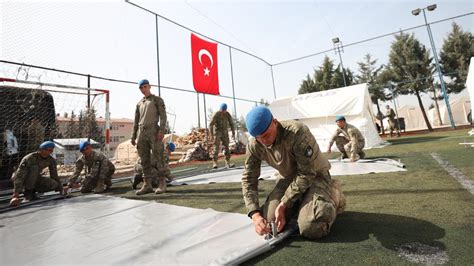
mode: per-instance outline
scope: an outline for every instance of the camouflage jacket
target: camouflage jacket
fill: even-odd
[[[91,176],[96,177],[100,179],[105,179],[107,175],[108,175],[110,171],[115,169],[115,167],[112,163],[104,154],[94,151],[92,151],[91,155],[88,157],[81,155],[77,160],[75,164],[75,171],[69,180],[68,184],[77,183],[79,180],[80,174],[84,168],[84,165],[86,168],[86,173]]]
[[[394,122],[395,120],[396,115],[393,109],[391,108],[390,107],[387,111],[385,116],[383,116],[389,119],[389,121]]]
[[[332,167],[326,157],[322,154],[316,141],[306,125],[295,121],[287,121],[278,123],[277,136],[275,142],[270,148],[258,142],[255,138],[250,138],[247,148],[245,167],[242,179],[242,188],[245,203],[249,213],[259,209],[258,190],[258,178],[260,175],[261,162],[265,161],[277,170],[282,178],[290,178],[292,181],[281,200],[287,207],[291,208],[294,204],[311,185],[315,182],[315,178],[318,172],[326,172]]]
[[[166,126],[167,121],[167,117],[165,105],[163,100],[161,97],[153,95],[147,96],[149,97],[144,97],[137,103],[136,107],[134,123],[131,139],[135,140],[139,129],[148,129],[159,128],[161,134],[164,134]],[[158,120],[159,122],[159,127],[158,126]]]
[[[37,167],[38,174],[47,167],[49,168],[50,177],[56,181],[60,182],[57,171],[57,164],[56,160],[51,155],[46,158],[42,158],[38,152],[32,152],[24,157],[21,161],[19,167],[14,176],[13,182],[14,184],[14,192],[19,193],[23,192],[25,179],[33,167]]]
[[[234,125],[233,120],[229,112],[225,111],[218,111],[214,113],[214,114],[209,125],[210,131],[210,132],[213,136],[216,132],[224,133],[222,134],[228,134],[228,128],[230,127],[231,131],[234,132]]]

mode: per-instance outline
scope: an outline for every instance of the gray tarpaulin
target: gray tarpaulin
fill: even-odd
[[[375,159],[368,159],[360,160],[354,163],[350,162],[346,159],[342,161],[336,160],[329,160],[331,163],[331,168],[330,172],[332,176],[350,175],[354,175],[374,173],[394,172],[401,171],[406,171],[403,164],[395,160],[386,158],[379,158]],[[185,185],[217,183],[236,182],[241,182],[243,168],[238,169],[234,169],[226,171],[214,172],[178,179],[170,183],[173,185]],[[275,179],[275,170],[269,166],[262,166],[261,171],[260,179],[267,180]]]
[[[256,234],[250,219],[246,215],[218,212],[211,209],[195,209],[164,204],[97,195],[89,195],[69,199],[52,201],[0,214],[0,265],[94,264],[126,264],[180,265],[185,264],[204,265],[233,263],[260,250],[270,249],[269,241]]]

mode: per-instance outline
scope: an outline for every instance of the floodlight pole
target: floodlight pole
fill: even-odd
[[[436,9],[436,5],[431,5],[429,6],[421,9],[417,9],[413,10],[412,14],[416,16],[420,13],[420,10],[423,12],[424,19],[427,29],[430,41],[434,59],[435,59],[435,63],[438,75],[440,82],[443,95],[448,112],[449,117],[451,126],[454,130],[455,129],[455,125],[451,109],[449,102],[449,95],[447,94],[446,87],[441,70],[438,57],[436,50],[435,45],[432,34],[430,25],[428,24],[425,9],[432,11]]]
[[[161,98],[161,83],[160,71],[160,67],[159,48],[159,40],[158,21],[158,15],[156,14],[155,13],[156,31],[156,46],[157,64],[157,68],[158,86],[158,94]]]
[[[347,87],[346,79],[345,74],[344,65],[343,67],[343,62],[341,54],[341,50],[343,53],[343,47],[342,43],[338,37],[332,39],[334,45],[334,49],[336,54],[339,54],[341,69],[343,77],[344,86]]]

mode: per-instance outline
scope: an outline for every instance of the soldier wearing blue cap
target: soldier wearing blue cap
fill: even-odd
[[[153,177],[151,160],[151,156],[156,156],[157,165],[159,174],[169,171],[168,165],[163,163],[162,156],[163,158],[164,148],[162,142],[165,133],[167,120],[166,110],[164,102],[161,97],[153,95],[150,91],[151,87],[149,81],[145,79],[138,83],[140,90],[144,96],[138,103],[136,107],[134,125],[131,140],[132,145],[137,145],[138,154],[141,160],[141,164],[143,168],[144,178],[144,183],[140,190],[136,191],[136,195],[141,195],[154,192],[151,182]],[[159,186],[155,191],[157,194],[166,192],[166,182],[164,176],[159,176]]]
[[[345,199],[338,182],[332,179],[329,172],[331,166],[329,162],[321,152],[315,139],[308,127],[298,121],[288,121],[280,122],[273,118],[271,111],[267,107],[259,106],[251,110],[246,117],[247,131],[254,137],[249,139],[242,182],[243,197],[248,211],[248,216],[252,219],[257,233],[261,235],[271,232],[269,224],[274,221],[279,233],[283,230],[288,220],[296,216],[301,236],[314,239],[322,237],[328,234],[337,214],[343,211],[345,204]],[[262,208],[259,203],[258,188],[258,179],[260,175],[262,161],[266,161],[271,166],[275,168],[278,172],[277,182],[275,187],[269,194]]]
[[[62,194],[62,185],[59,179],[57,171],[57,161],[50,155],[53,153],[55,146],[54,142],[50,141],[46,141],[39,145],[38,151],[28,154],[22,159],[18,168],[12,178],[14,186],[12,199],[9,203],[13,206],[18,206],[20,203],[19,195],[22,191],[27,201],[36,199],[36,192],[58,191]],[[48,166],[50,177],[41,176],[41,172]]]
[[[84,141],[79,144],[79,149],[82,154],[76,161],[75,166],[75,171],[69,179],[67,188],[72,187],[77,187],[82,170],[85,168],[86,175],[81,182],[82,183],[81,192],[84,193],[88,193],[93,191],[96,193],[100,193],[104,192],[104,184],[108,190],[112,185],[111,178],[115,171],[115,167],[113,164],[103,153],[94,151],[90,142],[88,141]]]
[[[335,121],[338,127],[335,132],[332,136],[330,140],[329,145],[327,152],[330,153],[333,143],[335,142],[337,147],[342,154],[340,159],[344,159],[349,158],[348,154],[350,154],[350,161],[354,162],[365,157],[365,153],[363,151],[365,144],[365,140],[362,134],[356,127],[352,125],[347,123],[345,117],[342,115],[337,115]]]
[[[220,148],[221,142],[224,147],[225,163],[227,168],[231,168],[234,167],[234,164],[230,162],[231,153],[229,147],[229,140],[228,129],[231,128],[232,136],[235,140],[235,133],[233,120],[229,112],[227,112],[227,105],[223,102],[220,107],[220,110],[215,113],[214,114],[209,125],[210,129],[211,138],[214,138],[213,168],[216,169],[218,168],[218,155]]]

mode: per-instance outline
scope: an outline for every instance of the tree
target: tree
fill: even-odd
[[[447,84],[447,93],[459,93],[464,89],[469,66],[470,58],[474,56],[474,38],[472,33],[463,31],[460,26],[453,22],[452,26],[452,30],[444,41],[440,54],[440,63],[443,74],[451,79]]]
[[[339,66],[335,69],[333,61],[329,59],[326,55],[322,64],[319,68],[314,70],[313,77],[308,74],[306,78],[302,82],[298,91],[298,94],[312,93],[313,92],[322,91],[342,87],[344,87],[344,82],[342,72]],[[352,85],[354,80],[352,71],[347,68],[345,70],[347,86]]]
[[[102,130],[99,126],[96,119],[96,109],[92,108],[87,110],[84,113],[84,122],[86,126],[86,134],[85,136],[89,137],[94,140],[102,144],[106,143],[105,142],[105,137]]]
[[[414,34],[406,34],[402,32],[400,34],[395,36],[395,40],[391,45],[391,50],[389,56],[390,67],[394,85],[394,93],[404,95],[415,94],[422,112],[426,124],[429,131],[433,130],[424,109],[420,94],[425,93],[429,90],[431,86],[427,77],[431,77],[433,72],[432,60],[426,47],[419,42],[414,36]]]
[[[70,115],[70,119],[68,124],[67,125],[65,135],[66,138],[75,138],[79,137],[80,133],[76,122],[76,116],[73,110],[72,110]],[[68,117],[66,114],[65,117]]]
[[[381,125],[382,133],[384,134],[383,118],[379,115],[382,114],[380,108],[379,101],[385,101],[389,99],[389,95],[386,94],[384,90],[386,85],[389,81],[391,79],[391,75],[388,69],[385,71],[384,75],[379,76],[379,75],[384,67],[383,65],[376,67],[377,59],[372,59],[371,54],[366,54],[363,62],[357,62],[359,66],[359,71],[360,75],[355,76],[358,83],[367,83],[368,88],[371,98],[372,102],[377,105],[377,118],[379,118]]]

